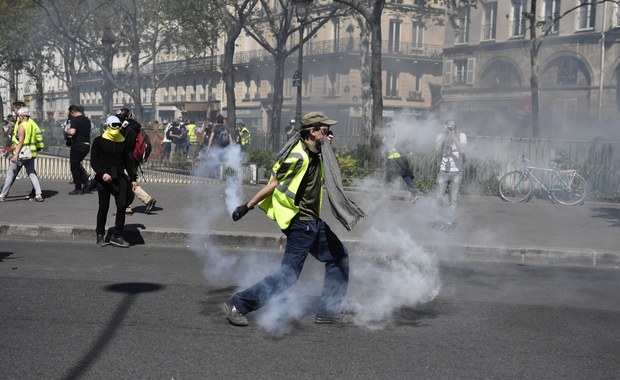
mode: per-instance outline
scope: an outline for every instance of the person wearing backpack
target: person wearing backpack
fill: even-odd
[[[125,144],[128,150],[134,153],[132,155],[131,165],[135,173],[137,174],[141,163],[147,160],[152,148],[148,135],[141,128],[141,124],[134,119],[133,114],[128,108],[120,108],[115,113],[123,125],[121,132],[125,139]],[[145,213],[149,214],[155,205],[156,199],[151,196],[138,184],[132,191],[128,193],[125,213],[128,215],[133,215],[132,203],[136,197],[146,205]]]
[[[213,128],[210,137],[209,136],[208,150],[212,147],[214,143],[220,148],[225,148],[230,145],[233,141],[230,132],[228,128],[224,123],[224,119],[223,115],[219,114],[216,119],[216,123]]]

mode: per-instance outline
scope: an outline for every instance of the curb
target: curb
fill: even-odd
[[[440,260],[450,261],[467,260],[495,261],[508,262],[522,265],[533,264],[554,264],[599,267],[620,267],[620,251],[602,251],[590,249],[570,249],[550,247],[523,246],[519,247],[498,247],[467,245],[444,245],[422,244],[424,249],[437,255]],[[229,249],[249,249],[253,251],[271,251],[282,252],[286,243],[286,238],[283,234],[249,233],[234,231],[209,231],[205,233],[193,233],[182,230],[147,229],[139,230],[131,229],[124,232],[125,239],[132,245],[142,245],[146,242],[155,242],[159,245],[193,247],[225,247]],[[0,229],[0,237],[31,238],[36,241],[63,239],[84,242],[95,242],[95,233],[93,227],[79,226],[45,225],[11,225],[1,224]],[[348,248],[364,257],[376,256],[360,240],[342,239]]]

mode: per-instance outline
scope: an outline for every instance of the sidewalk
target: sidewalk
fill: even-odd
[[[397,237],[410,236],[415,243],[446,258],[460,259],[469,258],[510,261],[527,263],[537,260],[587,265],[620,265],[620,204],[593,202],[587,202],[582,206],[560,206],[543,199],[520,204],[505,203],[497,197],[460,197],[459,212],[461,216],[456,232],[452,235],[433,229],[427,224],[436,219],[436,202],[429,196],[423,197],[414,204],[408,203],[395,193],[388,200],[378,201],[379,193],[352,191],[348,195],[369,214],[349,233],[332,216],[326,199],[322,216],[349,248],[352,254],[373,254],[362,241],[369,236],[388,236],[392,234]],[[225,188],[222,184],[204,185],[172,185],[144,183],[144,189],[157,199],[157,204],[150,215],[143,214],[144,206],[138,200],[134,201],[134,214],[126,219],[126,236],[132,244],[210,245],[265,250],[279,250],[284,246],[285,238],[274,223],[266,218],[261,210],[255,209],[238,222],[233,222],[225,205]],[[6,202],[0,204],[0,239],[31,237],[35,239],[66,239],[90,241],[95,245],[94,231],[98,198],[96,193],[72,196],[67,194],[73,187],[66,181],[42,181],[46,202],[38,203],[24,200],[31,187],[28,179],[19,179],[14,185]],[[244,186],[244,202],[260,188],[255,186]],[[113,226],[115,208],[112,201],[107,226]]]

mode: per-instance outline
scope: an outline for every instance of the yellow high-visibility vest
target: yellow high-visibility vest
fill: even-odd
[[[300,139],[282,163],[290,166],[283,178],[279,180],[277,185],[272,194],[259,203],[259,207],[266,213],[269,218],[275,221],[282,230],[287,229],[293,219],[299,211],[299,206],[295,204],[296,196],[302,181],[307,171],[310,160],[302,145],[302,141]],[[276,174],[281,164],[276,162],[272,170],[272,177]],[[323,194],[322,187],[319,196],[319,213],[322,208]],[[323,180],[324,176],[324,170],[322,160],[320,163],[320,179]]]

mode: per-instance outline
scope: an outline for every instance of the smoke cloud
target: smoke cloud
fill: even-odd
[[[357,325],[373,329],[383,328],[391,324],[393,314],[400,308],[430,301],[437,295],[441,287],[437,259],[416,243],[408,231],[400,226],[407,225],[409,214],[405,212],[400,215],[391,214],[382,207],[383,201],[389,201],[394,192],[385,191],[385,184],[377,180],[368,179],[357,184],[366,190],[358,195],[356,201],[363,206],[368,216],[361,222],[365,231],[363,240],[353,246],[347,246],[350,252],[351,269],[348,295],[344,305],[345,310],[353,312]],[[214,176],[221,174],[219,161],[229,167],[224,194],[219,186],[195,186],[192,208],[187,211],[196,235],[204,234],[216,224],[219,218],[229,217],[235,207],[243,202],[241,176],[230,175],[234,172],[241,173],[242,153],[236,145],[219,152],[215,151],[206,159],[200,160],[193,174]],[[290,332],[298,320],[314,313],[322,289],[324,271],[323,264],[309,258],[298,282],[284,293],[272,300],[254,316],[257,324],[270,334],[279,337]],[[278,267],[274,262],[249,252],[239,255],[225,255],[207,241],[205,248],[203,238],[199,237],[189,244],[204,261],[204,276],[210,283],[227,285],[235,284],[242,288],[249,286],[275,271]],[[339,235],[341,239],[346,241],[347,235]],[[273,232],[278,232],[275,223]],[[327,205],[323,212],[329,212]]]

